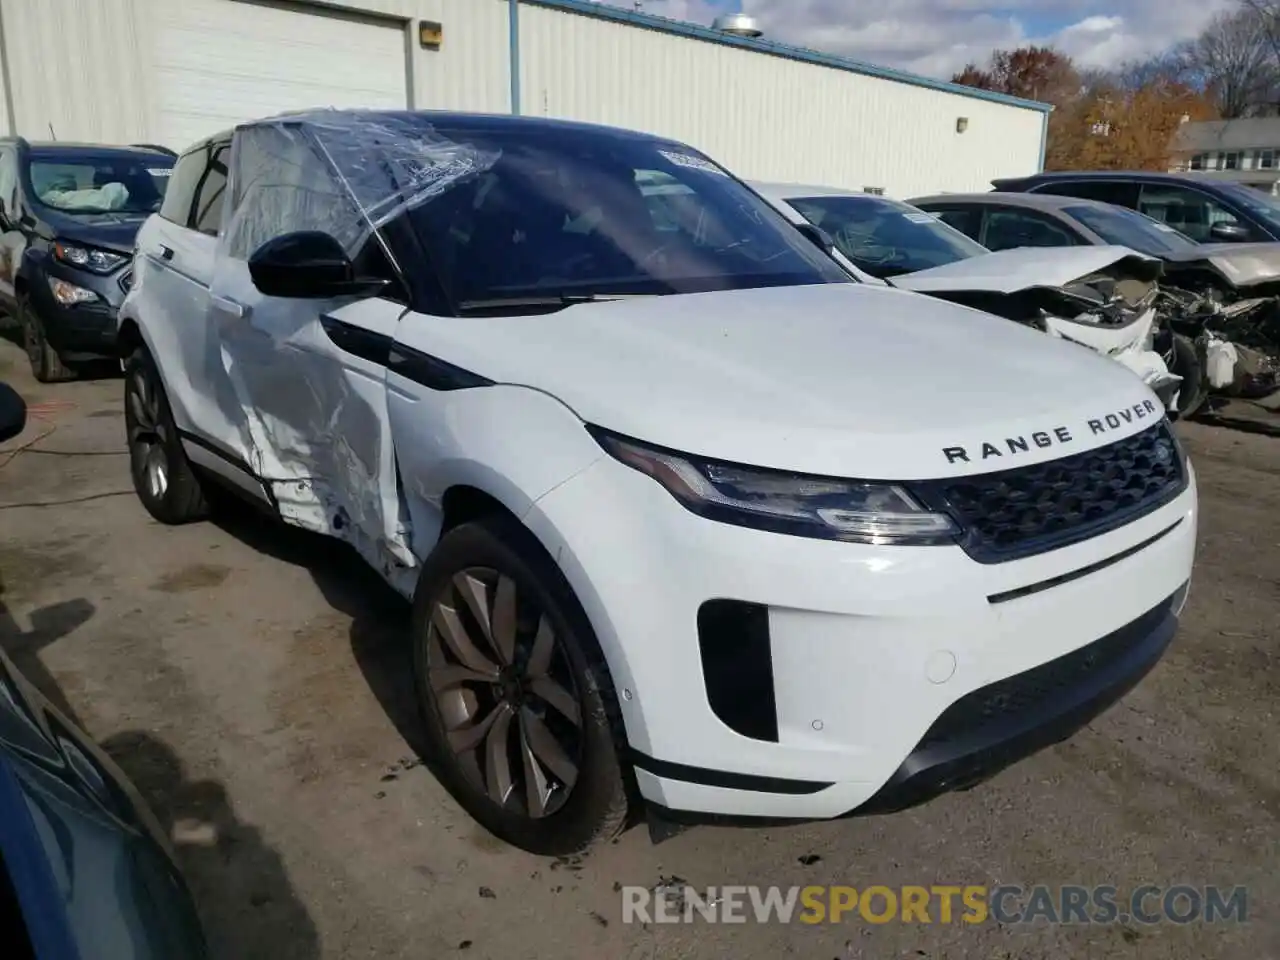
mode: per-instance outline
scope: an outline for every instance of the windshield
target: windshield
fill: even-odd
[[[1232,183],[1219,183],[1214,185],[1233,201],[1244,207],[1251,213],[1264,219],[1274,226],[1280,228],[1280,201],[1268,194],[1254,188]]]
[[[934,215],[905,204],[876,196],[833,196],[788,199],[788,203],[810,222],[829,233],[839,250],[863,271],[882,279],[926,269],[989,253],[987,249],[941,221]]]
[[[34,150],[26,170],[33,195],[41,204],[60,211],[75,214],[99,214],[110,213],[147,215],[159,209],[173,163],[172,158],[159,154],[132,154],[117,152],[97,154],[65,151],[43,153]]]
[[[1164,254],[1186,250],[1195,246],[1195,241],[1168,225],[1142,214],[1124,208],[1080,205],[1064,208],[1063,212],[1100,236],[1106,243],[1128,247],[1141,253],[1158,257]]]
[[[688,148],[667,142],[590,130],[515,128],[464,130],[436,129],[440,136],[497,157],[492,167],[461,180],[409,213],[454,307],[512,300],[541,297],[585,297],[624,294],[646,295],[850,281],[849,276],[761,199],[706,158]]]

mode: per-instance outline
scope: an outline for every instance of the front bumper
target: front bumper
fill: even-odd
[[[121,280],[133,269],[128,264],[110,275],[100,276],[46,260],[43,270],[32,277],[29,286],[32,305],[43,323],[49,343],[68,361],[114,356],[116,352],[117,330],[117,312],[126,294]],[[94,292],[99,298],[94,301],[69,307],[58,304],[51,291],[49,281],[50,276]]]
[[[1044,554],[998,564],[977,564],[958,547],[878,547],[776,535],[701,519],[684,510],[658,483],[606,457],[539,500],[524,519],[561,566],[593,625],[617,688],[640,791],[653,804],[675,811],[767,818],[823,818],[909,806],[946,790],[966,786],[1074,731],[1127,691],[1155,662],[1173,634],[1180,597],[1191,576],[1197,519],[1194,473],[1180,497],[1119,529]],[[708,659],[707,609],[716,600],[760,610],[765,629],[763,678],[757,665],[762,642],[744,630],[727,660]],[[714,704],[727,678],[767,717],[750,730]],[[1046,676],[1059,678],[1052,690],[996,717],[973,706],[1002,703],[1001,691],[1032,689]]]
[[[945,792],[970,788],[1031,754],[1066,739],[1123,697],[1156,665],[1175,635],[1179,610],[1188,590],[1186,586],[1135,620],[1099,640],[1039,666],[974,691],[945,710],[886,784],[854,813],[896,812],[923,803]]]

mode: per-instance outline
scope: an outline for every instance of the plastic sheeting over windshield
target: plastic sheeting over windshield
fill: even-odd
[[[453,142],[438,134],[421,115],[319,110],[260,121],[237,129],[231,157],[231,214],[222,235],[222,252],[244,261],[264,242],[282,234],[305,230],[323,231],[335,237],[354,258],[373,232],[395,217],[435,197],[460,180],[489,169],[501,153]]]

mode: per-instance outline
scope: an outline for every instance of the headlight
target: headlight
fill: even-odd
[[[63,306],[73,306],[78,304],[92,302],[98,299],[98,295],[93,291],[80,287],[57,278],[49,278],[50,289],[56,301]]]
[[[54,245],[54,254],[56,259],[67,264],[98,274],[108,274],[122,265],[128,258],[120,254],[106,251],[60,243]]]
[[[592,434],[612,457],[654,479],[691,512],[712,520],[793,535],[875,544],[929,545],[951,543],[960,530],[950,516],[926,510],[901,485],[819,477],[725,463],[654,448],[592,427]]]

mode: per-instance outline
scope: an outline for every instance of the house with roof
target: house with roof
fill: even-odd
[[[1182,123],[1173,138],[1170,149],[1170,172],[1195,172],[1210,178],[1248,185],[1272,194],[1280,192],[1280,116]]]

